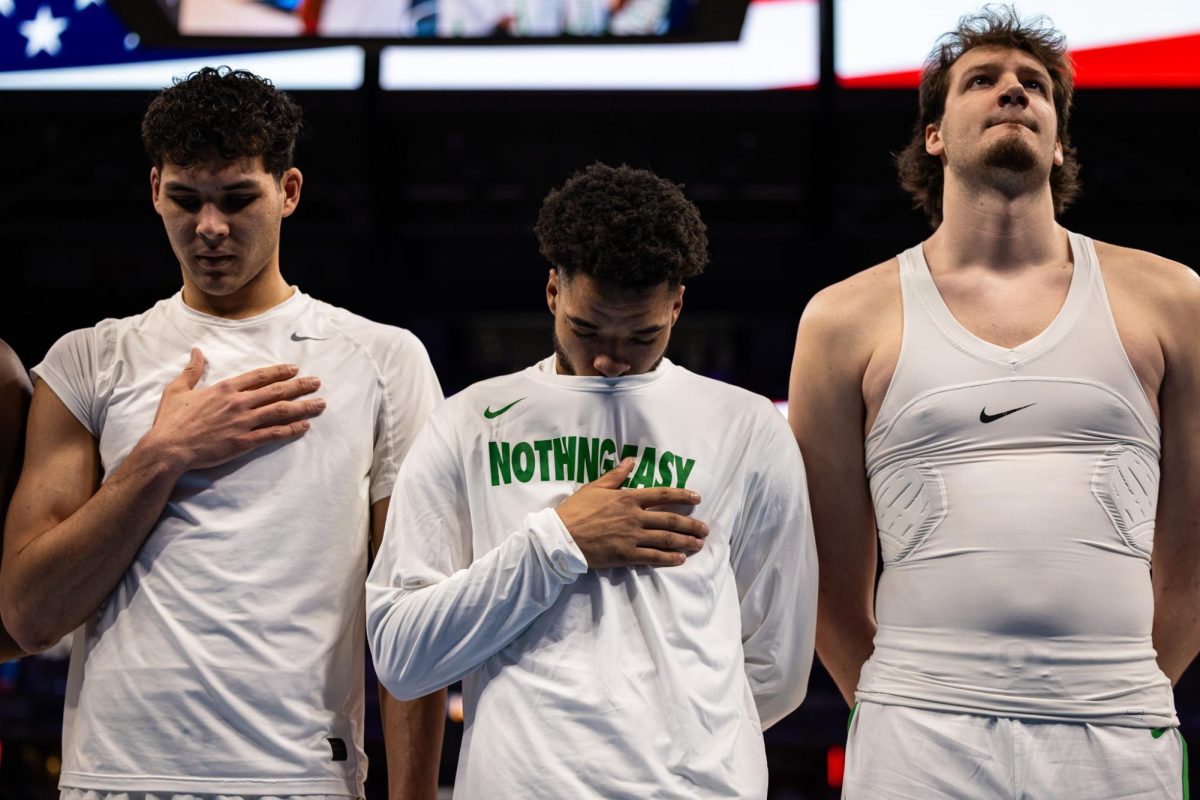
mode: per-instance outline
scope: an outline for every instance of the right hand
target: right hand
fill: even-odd
[[[164,390],[150,431],[142,442],[160,447],[177,459],[184,470],[203,468],[222,464],[270,442],[298,438],[310,428],[307,419],[322,414],[326,402],[320,398],[298,399],[317,390],[321,384],[317,377],[296,377],[299,368],[293,365],[277,365],[255,369],[199,390],[194,389],[204,371],[205,360],[199,348],[193,348],[188,366]]]
[[[636,460],[628,458],[611,470],[568,497],[557,509],[557,513],[584,554],[590,569],[633,566],[677,566],[684,563],[688,554],[699,552],[709,531],[707,524],[691,517],[666,511],[650,511],[652,507],[677,504],[697,505],[701,497],[693,491],[667,487],[631,489],[620,489],[633,469]]]

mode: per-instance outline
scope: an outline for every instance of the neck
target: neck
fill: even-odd
[[[1036,192],[1009,194],[996,187],[966,185],[952,178],[952,173],[947,169],[943,201],[944,221],[924,245],[929,264],[948,270],[964,267],[982,267],[1000,270],[1010,270],[1049,264],[1059,266],[1070,260],[1069,245],[1063,228],[1055,222],[1052,195],[1048,184],[1043,184]]]
[[[250,318],[265,312],[290,298],[296,290],[284,280],[276,263],[264,269],[243,287],[229,294],[215,295],[204,292],[184,275],[183,300],[186,305],[205,314],[234,320]]]

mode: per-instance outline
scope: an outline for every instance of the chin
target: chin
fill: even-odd
[[[216,275],[192,272],[191,276],[192,282],[198,290],[209,296],[220,297],[232,295],[243,289],[247,282],[239,276],[233,275]]]
[[[1037,169],[1039,165],[1037,154],[1019,135],[1007,137],[989,148],[984,158],[984,164],[988,167],[1008,170],[1016,172],[1027,172]]]

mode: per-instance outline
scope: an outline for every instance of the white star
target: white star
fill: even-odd
[[[5,17],[11,16],[15,8],[15,0],[0,0],[0,15],[7,16]]]
[[[104,0],[75,0],[75,7],[76,11],[80,11],[92,5],[103,5]]]
[[[61,42],[60,37],[69,24],[68,19],[54,17],[49,6],[40,6],[35,19],[22,22],[19,26],[20,33],[28,40],[25,52],[27,58],[31,58],[40,52],[45,52],[51,56],[57,55],[61,49]]]

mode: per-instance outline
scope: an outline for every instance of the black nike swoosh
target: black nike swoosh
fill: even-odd
[[[329,337],[320,337],[302,336],[295,332],[293,332],[290,337],[292,341],[296,341],[296,342],[312,340],[317,341],[324,341]]]
[[[988,414],[985,407],[981,410],[979,418],[980,422],[985,424],[993,422],[1001,418],[1037,404],[1035,403],[1025,405],[995,414]]]

